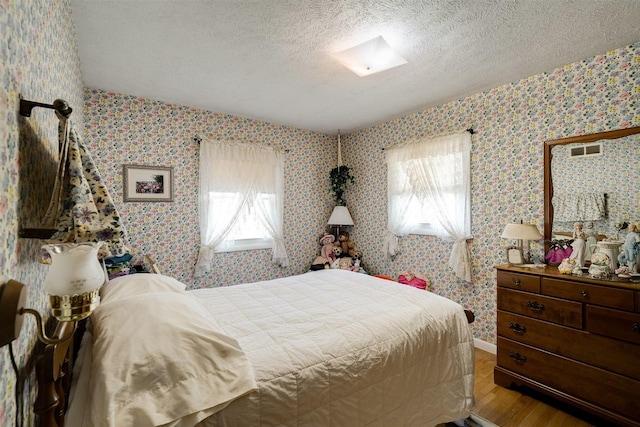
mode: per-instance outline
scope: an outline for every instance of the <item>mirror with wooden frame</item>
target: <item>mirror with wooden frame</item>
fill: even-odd
[[[640,221],[640,126],[624,129],[547,141],[544,148],[544,224],[545,252],[549,250],[549,241],[554,238],[572,238],[573,223],[578,222],[592,222],[598,240],[616,235],[615,223],[624,220],[635,222]],[[600,214],[594,215],[596,204]]]

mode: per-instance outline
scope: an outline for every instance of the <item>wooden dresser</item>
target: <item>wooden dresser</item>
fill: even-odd
[[[531,268],[502,265],[497,267],[497,320],[498,324],[497,365],[494,370],[494,383],[505,387],[525,386],[582,409],[617,425],[640,426],[640,283],[633,283],[626,279],[599,280],[571,275],[559,275],[557,267]]]

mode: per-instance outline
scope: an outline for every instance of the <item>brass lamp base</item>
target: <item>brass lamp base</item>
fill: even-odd
[[[100,304],[99,291],[98,289],[79,294],[58,296],[56,295],[49,295],[50,299],[52,314],[54,317],[61,321],[74,321],[81,320],[89,316],[94,309]]]
[[[73,326],[71,330],[66,336],[57,338],[49,338],[44,331],[44,324],[41,316],[37,310],[25,307],[27,295],[26,285],[14,280],[10,280],[5,284],[0,286],[0,347],[8,344],[15,340],[20,334],[24,320],[24,314],[32,314],[36,319],[37,326],[36,331],[39,340],[46,344],[56,344],[68,340],[74,334],[78,321],[89,316],[99,303],[99,290],[94,290],[79,295],[63,296],[50,296],[52,308],[52,314],[61,321],[71,321]]]

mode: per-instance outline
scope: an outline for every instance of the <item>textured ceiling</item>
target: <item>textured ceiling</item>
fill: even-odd
[[[90,87],[328,133],[349,132],[505,84],[640,41],[640,0],[425,0],[421,1],[361,0],[72,0],[73,16],[77,32],[84,82]],[[338,63],[331,54],[381,34],[409,63],[368,77],[359,77]]]

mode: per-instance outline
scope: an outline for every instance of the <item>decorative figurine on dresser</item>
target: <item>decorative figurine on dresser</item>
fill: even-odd
[[[571,245],[573,249],[572,253],[570,255],[570,259],[575,260],[578,267],[584,266],[586,253],[586,240],[587,236],[583,231],[583,224],[579,222],[574,224],[573,241]]]
[[[597,243],[597,234],[595,230],[593,221],[586,221],[584,227],[584,232],[586,236],[586,253],[585,260],[590,260],[593,253],[593,248]]]
[[[619,265],[626,265],[631,273],[638,273],[638,257],[640,250],[640,235],[638,232],[638,228],[636,224],[631,224],[629,227],[629,231],[626,236],[623,244],[621,248],[621,252],[618,258]]]

